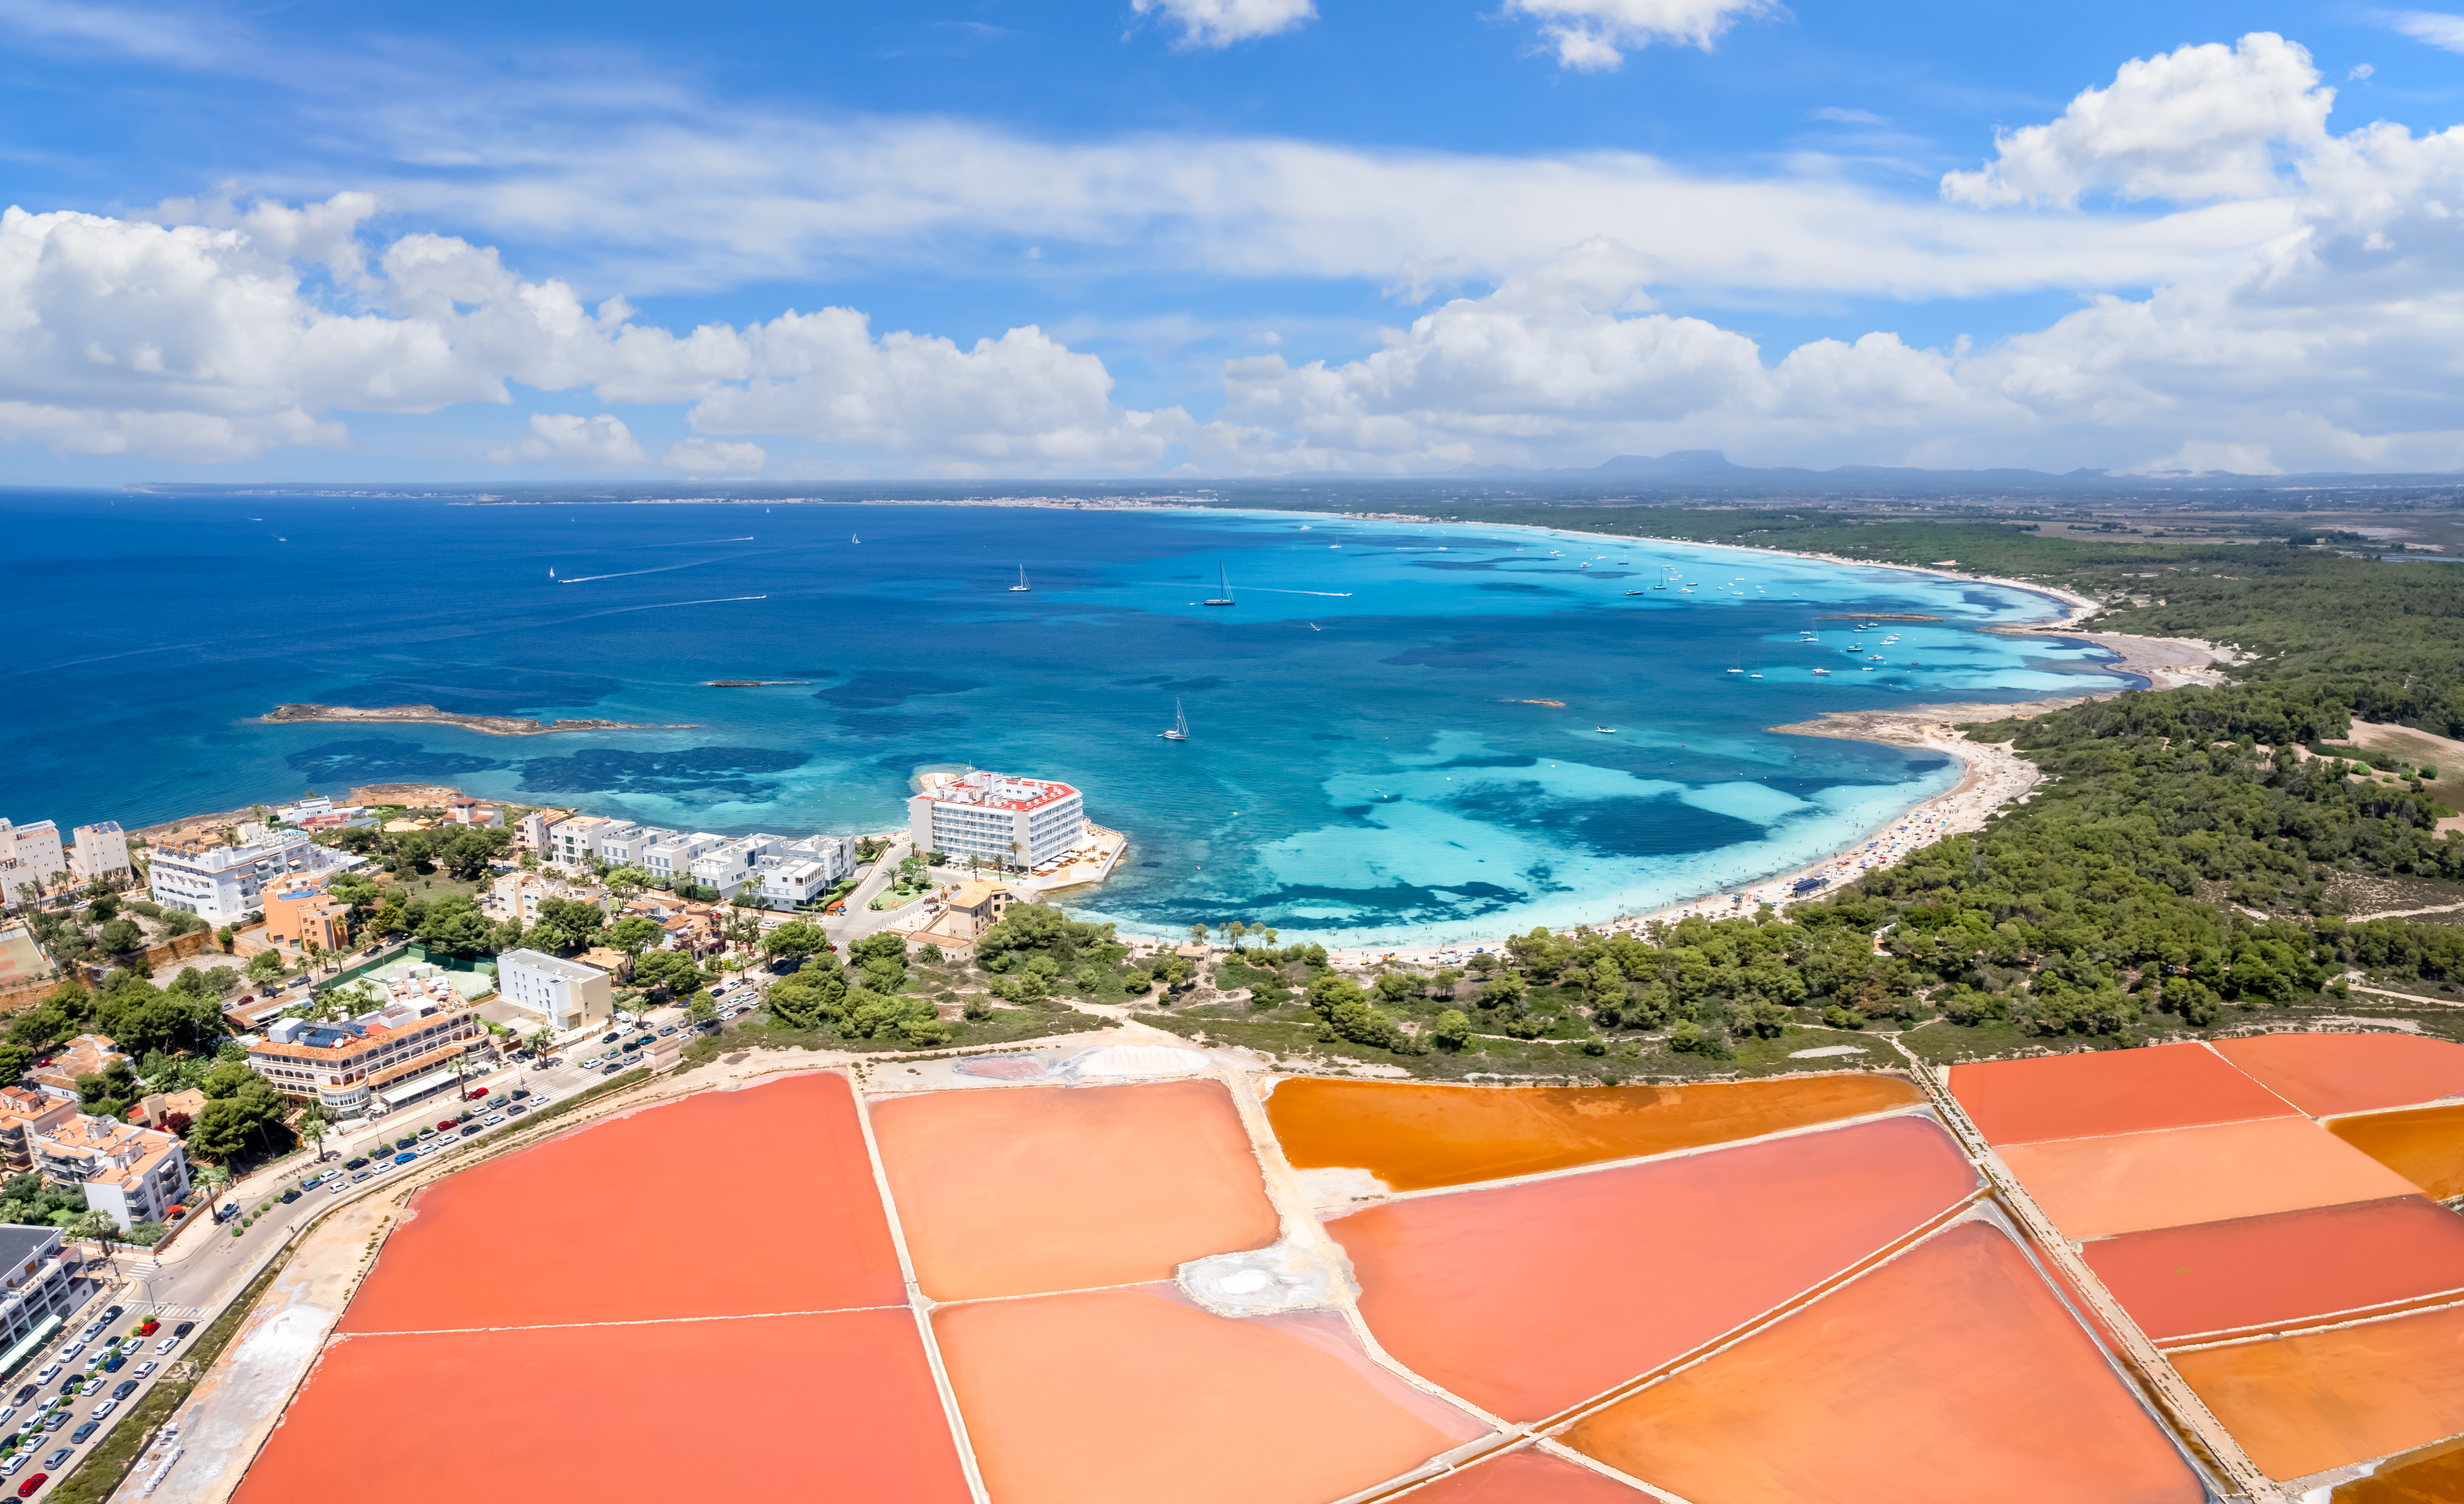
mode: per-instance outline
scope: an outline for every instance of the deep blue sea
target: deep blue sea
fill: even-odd
[[[1764,730],[1835,709],[2109,691],[2136,685],[2089,644],[1985,635],[1976,627],[2050,618],[2051,601],[2013,589],[1754,553],[1497,527],[1381,523],[1282,513],[871,504],[473,505],[457,498],[0,493],[11,587],[0,609],[10,758],[0,816],[142,825],[364,783],[419,780],[715,832],[890,829],[919,770],[970,763],[1080,785],[1092,816],[1134,838],[1120,874],[1071,907],[1146,933],[1242,918],[1344,944],[1425,943],[1597,918],[1722,889],[1850,846],[1957,776],[1942,756]],[[693,724],[693,731],[495,739],[452,728],[264,724],[254,718],[289,700]],[[1946,620],[1855,635],[1830,614],[1917,611]],[[714,678],[811,679],[805,686],[709,689]],[[1192,740],[1159,740],[1180,700]],[[1221,569],[1238,605],[1206,608]]]

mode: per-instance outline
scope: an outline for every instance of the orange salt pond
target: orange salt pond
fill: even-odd
[[[2338,1486],[2331,1495],[2332,1504],[2452,1504],[2464,1497],[2464,1440],[2443,1444],[2385,1463],[2368,1476]]]
[[[2304,1117],[2289,1117],[2079,1139],[2008,1145],[1998,1151],[2007,1164],[2066,1236],[2081,1239],[2412,1194],[2414,1185]]]
[[[935,1331],[989,1495],[1004,1504],[1318,1504],[1362,1491],[1488,1432],[1481,1422],[1373,1363],[1339,1316],[1323,1312],[1235,1319],[1217,1316],[1185,1301],[1168,1284],[948,1306],[933,1313]]]
[[[468,1498],[633,1500],[652,1493],[693,1499],[846,1498],[916,1504],[965,1504],[970,1496],[912,1311],[901,1309],[743,1320],[693,1320],[342,1338],[326,1351],[233,1495],[238,1504],[344,1500],[352,1504],[429,1504]],[[690,1407],[690,1446],[676,1446],[655,1417]],[[632,1267],[635,1285],[666,1283]]]
[[[1416,1504],[1645,1504],[1651,1496],[1581,1465],[1529,1447],[1481,1460],[1401,1496]]]
[[[1507,1420],[1538,1421],[1631,1381],[1839,1274],[1956,1205],[1981,1183],[1947,1133],[1929,1117],[1899,1117],[1837,1129],[1506,1186],[1412,1198],[1347,1215],[1325,1225],[1353,1263],[1363,1316],[1383,1348],[1421,1376]]]
[[[2296,1108],[2200,1044],[2176,1045],[1953,1066],[1949,1074],[1950,1089],[1988,1141],[2000,1145],[2296,1116]]]
[[[2265,1327],[2464,1290],[2464,1218],[2422,1197],[2413,1196],[2136,1233],[2086,1243],[2082,1256],[2148,1337],[2163,1339]]]
[[[2176,1368],[2269,1476],[2285,1480],[2439,1441],[2464,1431],[2464,1309],[2450,1308],[2281,1338],[2171,1354]]]
[[[1277,1239],[1279,1220],[1264,1190],[1259,1164],[1226,1087],[1212,1079],[1106,1087],[983,1089],[873,1099],[869,1111],[919,1285],[935,1300],[948,1301],[1170,1279],[1180,1263],[1218,1253],[1261,1248]]]
[[[1267,1116],[1287,1161],[1295,1168],[1361,1167],[1396,1190],[1424,1189],[1653,1155],[1822,1123],[1922,1103],[1925,1094],[1912,1082],[1881,1074],[1672,1087],[1490,1088],[1302,1078],[1283,1081],[1267,1099]]]
[[[2464,1096],[2464,1044],[2403,1034],[2277,1034],[2216,1041],[2214,1048],[2235,1066],[2312,1117],[2371,1112]]]
[[[2464,1195],[2464,1104],[2339,1119],[2327,1125],[2330,1132],[2435,1198],[2445,1200]]]
[[[816,1073],[648,1108],[461,1170],[419,1191],[339,1325],[345,1334],[814,1311],[903,1303],[907,1296],[847,1079]],[[694,1195],[762,1207],[763,1239],[793,1256],[710,1258],[710,1227],[674,1209],[687,1187]],[[714,1151],[714,1145],[794,1145],[793,1187],[782,1184],[779,1166],[759,1155]],[[684,1270],[691,1278],[658,1277],[656,1272]]]
[[[1656,1487],[1695,1501],[1822,1501],[1832,1504],[2199,1504],[2207,1494],[2189,1464],[2009,1237],[1988,1222],[1964,1223],[1751,1337],[1573,1426],[1562,1438],[1571,1447]]]

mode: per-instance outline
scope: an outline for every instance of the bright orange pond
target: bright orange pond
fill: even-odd
[[[1842,1075],[1799,1079],[1665,1087],[1493,1088],[1301,1078],[1283,1081],[1267,1099],[1267,1116],[1287,1161],[1294,1168],[1362,1167],[1395,1190],[1423,1189],[1665,1153],[1919,1104],[1925,1094],[1912,1082],[1885,1075]]]
[[[2330,1132],[2437,1199],[2446,1200],[2464,1195],[2464,1103],[2338,1119],[2327,1125]]]
[[[1650,1496],[1588,1468],[1529,1447],[1480,1461],[1402,1496],[1415,1504],[1645,1504]]]
[[[1563,1438],[1573,1449],[1686,1499],[1886,1504],[2201,1504],[2206,1493],[2183,1457],[2013,1242],[1991,1224],[1966,1223],[1745,1340],[1577,1424]]]

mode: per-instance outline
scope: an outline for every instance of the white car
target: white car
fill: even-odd
[[[115,1399],[105,1401],[96,1406],[88,1418],[94,1421],[102,1421],[117,1409],[121,1402]]]
[[[55,1359],[37,1372],[34,1381],[39,1383],[47,1383],[63,1369],[66,1355],[61,1358]]]
[[[79,1391],[81,1395],[90,1397],[100,1392],[106,1385],[106,1379],[98,1376],[86,1383]]]
[[[12,1474],[27,1463],[33,1457],[33,1449],[29,1448],[20,1449],[4,1460],[0,1460],[0,1476]]]
[[[133,1377],[141,1381],[150,1377],[159,1365],[150,1360],[138,1365],[131,1371]]]
[[[159,1355],[167,1355],[177,1343],[179,1338],[172,1337],[165,1337],[157,1342],[154,1350]]]
[[[505,1120],[503,1114],[499,1113],[491,1113],[482,1119],[483,1124],[492,1126],[499,1124]]]

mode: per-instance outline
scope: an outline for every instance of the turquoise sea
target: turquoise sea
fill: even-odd
[[[1836,709],[2106,692],[2138,685],[2090,644],[1977,631],[2055,615],[2044,596],[1903,571],[1541,530],[1349,520],[1296,513],[873,503],[474,504],[474,497],[14,492],[0,496],[14,586],[0,612],[11,761],[0,817],[129,826],[369,783],[421,780],[715,832],[890,829],[919,770],[967,764],[1066,779],[1135,845],[1118,875],[1071,906],[1145,933],[1241,918],[1350,946],[1490,939],[1538,923],[1563,926],[1721,890],[1849,847],[1957,777],[1943,756],[1765,730]],[[459,712],[693,723],[693,730],[503,739],[440,726],[267,725],[254,719],[287,701],[377,705],[425,700]],[[1859,611],[1943,617],[1853,634]],[[705,687],[716,678],[809,680],[754,690]],[[1161,740],[1179,701],[1192,738]],[[1221,571],[1237,605],[1208,608]]]

